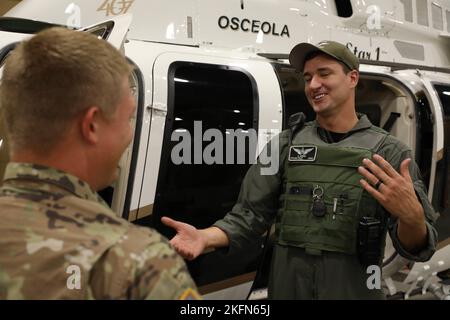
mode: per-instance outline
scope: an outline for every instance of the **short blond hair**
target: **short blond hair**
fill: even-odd
[[[0,85],[0,106],[7,134],[12,150],[33,150],[48,151],[55,145],[70,123],[76,116],[91,106],[98,106],[106,117],[113,114],[122,97],[123,80],[130,76],[132,68],[123,55],[109,43],[90,34],[59,28],[52,28],[41,32],[17,46],[7,59]]]

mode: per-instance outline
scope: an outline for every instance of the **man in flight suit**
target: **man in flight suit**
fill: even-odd
[[[133,225],[117,216],[95,191],[109,186],[116,178],[118,162],[123,152],[132,139],[136,104],[129,83],[132,67],[114,47],[93,35],[59,28],[53,28],[42,32],[19,45],[7,59],[0,87],[0,104],[10,146],[10,162],[7,166],[0,192],[0,299],[185,299],[198,297],[197,290],[183,260],[163,237],[155,231]]]
[[[171,242],[183,256],[192,260],[208,248],[229,246],[230,250],[239,249],[243,243],[252,241],[264,233],[274,220],[276,240],[268,289],[269,299],[384,299],[382,289],[369,289],[367,266],[380,265],[384,249],[386,233],[389,232],[396,250],[404,257],[417,261],[427,261],[435,250],[437,234],[433,224],[437,217],[428,200],[417,166],[411,159],[411,152],[405,145],[383,130],[372,125],[366,116],[355,112],[355,90],[359,77],[359,61],[344,45],[331,41],[325,41],[315,46],[304,42],[293,48],[289,58],[292,66],[304,76],[306,96],[317,116],[315,121],[307,123],[298,131],[286,130],[279,135],[279,171],[274,175],[260,175],[262,166],[259,161],[251,167],[245,176],[237,203],[229,213],[210,228],[198,230],[191,226],[163,216],[162,221],[178,232]]]

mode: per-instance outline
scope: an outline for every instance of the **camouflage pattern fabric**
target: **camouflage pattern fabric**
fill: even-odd
[[[16,163],[9,163],[6,169],[3,186],[0,190],[0,235],[0,299],[168,299],[199,298],[199,294],[182,258],[176,253],[165,238],[151,229],[136,226],[117,216],[88,184],[73,176],[55,169],[30,164]]]

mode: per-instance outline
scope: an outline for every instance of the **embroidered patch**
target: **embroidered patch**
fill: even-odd
[[[183,292],[180,297],[179,300],[200,300],[202,299],[198,293],[197,292],[197,291],[191,288],[189,288]]]
[[[316,146],[304,145],[302,145],[297,146],[292,146],[290,147],[289,156],[288,160],[294,162],[312,162],[316,160],[317,152],[317,148]]]

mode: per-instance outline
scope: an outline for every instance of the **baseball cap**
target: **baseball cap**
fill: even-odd
[[[333,41],[323,41],[315,45],[308,43],[301,43],[296,45],[291,51],[289,57],[290,64],[298,71],[303,71],[305,60],[306,57],[312,53],[317,52],[321,52],[343,63],[352,70],[356,69],[357,71],[359,68],[359,60],[347,47],[340,43]]]

